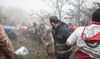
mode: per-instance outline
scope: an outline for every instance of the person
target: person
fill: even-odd
[[[50,20],[51,27],[52,25],[52,31],[51,29],[54,41],[55,52],[54,52],[57,59],[69,59],[72,52],[72,48],[67,46],[66,43],[67,38],[69,37],[72,32],[66,27],[62,25],[63,22],[59,20],[58,20],[57,16],[52,16],[48,19]]]
[[[75,26],[71,23],[70,24],[69,22],[68,27],[73,33],[74,29],[75,31],[77,27]]]
[[[38,42],[39,37],[38,32],[39,34],[39,27],[36,22],[33,22],[33,26],[35,29],[34,37],[36,41],[37,40]]]
[[[81,20],[80,23],[81,26],[88,26],[89,21],[85,19],[83,20]]]
[[[47,56],[53,56],[54,54],[54,43],[53,38],[51,32],[51,28],[43,23],[40,24],[41,32],[42,35],[40,35],[44,38],[42,40],[46,48]]]
[[[13,20],[10,25],[12,26],[16,26],[16,22],[17,21]]]
[[[27,30],[26,28],[27,37],[28,35],[29,39],[34,40],[35,38],[34,39],[35,31],[35,27],[34,29],[33,25],[29,24]]]
[[[0,25],[0,59],[14,59],[14,52],[13,47],[8,37],[3,28],[1,24]]]
[[[8,18],[7,17],[3,17],[5,18],[3,19],[1,24],[5,26],[9,25],[8,24]]]
[[[76,53],[76,59],[100,59],[100,44],[99,46],[100,40],[100,9],[96,10],[92,15],[92,20],[89,26],[80,27],[75,30],[71,35],[66,42],[67,45],[70,46],[74,45],[76,43],[77,48]]]

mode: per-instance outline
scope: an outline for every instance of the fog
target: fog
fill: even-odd
[[[46,8],[48,8],[46,5],[46,3],[44,3],[38,0],[0,0],[0,5],[6,8],[10,7],[21,8],[28,12],[30,12],[33,8],[35,10],[39,10],[45,7]],[[49,10],[50,9],[48,9],[48,10]]]
[[[20,24],[23,23],[38,22],[41,20],[39,19],[46,19],[47,20],[50,16],[47,15],[54,15],[55,12],[57,16],[58,12],[57,14],[57,8],[53,8],[49,6],[52,6],[52,3],[51,5],[49,0],[0,0],[0,7],[2,7],[2,10],[1,10],[4,16],[2,17],[6,17],[10,20],[9,21],[15,20],[16,22],[16,23]],[[71,10],[68,9],[73,9],[73,6],[71,6],[66,3],[63,7],[61,11],[62,13],[62,17],[63,21],[67,23],[69,21],[66,19],[63,18],[67,16],[66,13],[67,13]],[[92,5],[91,2],[96,1],[98,0],[88,0],[88,2],[84,4],[87,5],[85,6],[92,8],[90,6]]]
[[[2,27],[6,30],[5,31],[7,34],[6,36],[1,34],[5,34],[4,33],[0,31],[1,36],[0,36],[3,42],[4,41],[6,42],[5,39],[5,37],[3,41],[2,37],[3,36],[5,36],[6,38],[8,34],[9,39],[11,39],[11,42],[14,48],[14,52],[21,47],[23,47],[23,46],[29,50],[29,51],[28,55],[23,55],[21,56],[20,54],[21,52],[18,52],[18,56],[16,52],[15,57],[15,59],[54,59],[56,58],[52,55],[55,53],[50,53],[50,57],[47,50],[48,49],[49,49],[53,50],[53,44],[56,44],[55,42],[53,43],[53,41],[49,41],[53,39],[54,38],[49,36],[53,36],[51,34],[51,26],[49,20],[50,16],[57,16],[58,18],[58,19],[67,24],[70,23],[72,23],[75,27],[75,29],[71,28],[72,29],[71,31],[76,29],[76,27],[85,26],[89,25],[89,21],[90,22],[92,17],[91,17],[93,12],[99,8],[100,8],[100,0],[0,0],[0,24],[4,26]],[[70,59],[75,59],[75,53],[73,53]],[[23,52],[27,52],[25,48],[22,52],[22,55],[23,53]],[[57,27],[59,27],[58,24],[57,22]],[[63,51],[64,50],[61,50],[61,54]],[[42,25],[45,24],[49,26]],[[67,32],[65,31],[61,32],[64,34],[63,32]],[[59,28],[56,29],[59,30]],[[63,36],[61,35],[62,37],[63,39]],[[60,46],[59,43],[58,46]],[[52,47],[50,48],[48,47]],[[60,52],[59,50],[58,52]],[[3,59],[2,57],[1,59]],[[7,42],[8,43],[8,40]]]
[[[16,23],[20,24],[24,22],[24,23],[37,22],[38,22],[37,19],[33,18],[33,20],[30,15],[33,9],[35,12],[38,12],[42,10],[47,10],[51,12],[50,8],[47,6],[46,7],[46,3],[44,3],[38,0],[0,0],[0,7],[2,7],[2,13],[5,15],[3,16],[9,18],[10,21],[15,20],[16,22]],[[39,17],[38,19],[40,19]]]

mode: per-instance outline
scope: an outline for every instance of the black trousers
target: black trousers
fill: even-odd
[[[57,57],[55,58],[59,59],[70,59],[70,55],[65,55],[67,56]]]

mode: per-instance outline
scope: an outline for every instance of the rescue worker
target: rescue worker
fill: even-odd
[[[0,26],[0,59],[14,59],[14,52],[13,47],[9,39],[2,26],[1,24]]]
[[[68,27],[73,33],[74,29],[75,31],[77,27],[75,26],[71,23],[70,24],[69,22]]]
[[[50,23],[52,27],[52,33],[54,40],[55,54],[56,58],[59,59],[70,59],[70,56],[72,52],[72,48],[67,46],[66,43],[67,38],[69,37],[72,32],[66,27],[61,25],[64,23],[59,20],[58,19],[56,16],[52,16],[49,18],[50,22]]]
[[[43,42],[45,45],[47,53],[47,56],[53,56],[54,54],[54,43],[51,32],[51,28],[48,26],[42,23],[41,22],[40,27],[42,31],[41,31],[43,39]]]
[[[67,45],[70,46],[74,45],[76,43],[77,48],[76,53],[76,59],[100,59],[100,9],[99,9],[95,11],[92,16],[92,21],[89,26],[80,27],[75,30],[71,35],[66,42]]]

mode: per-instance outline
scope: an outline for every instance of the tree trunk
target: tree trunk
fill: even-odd
[[[60,21],[61,19],[61,11],[60,7],[58,3],[58,0],[56,0],[57,5],[57,9],[59,17]]]

